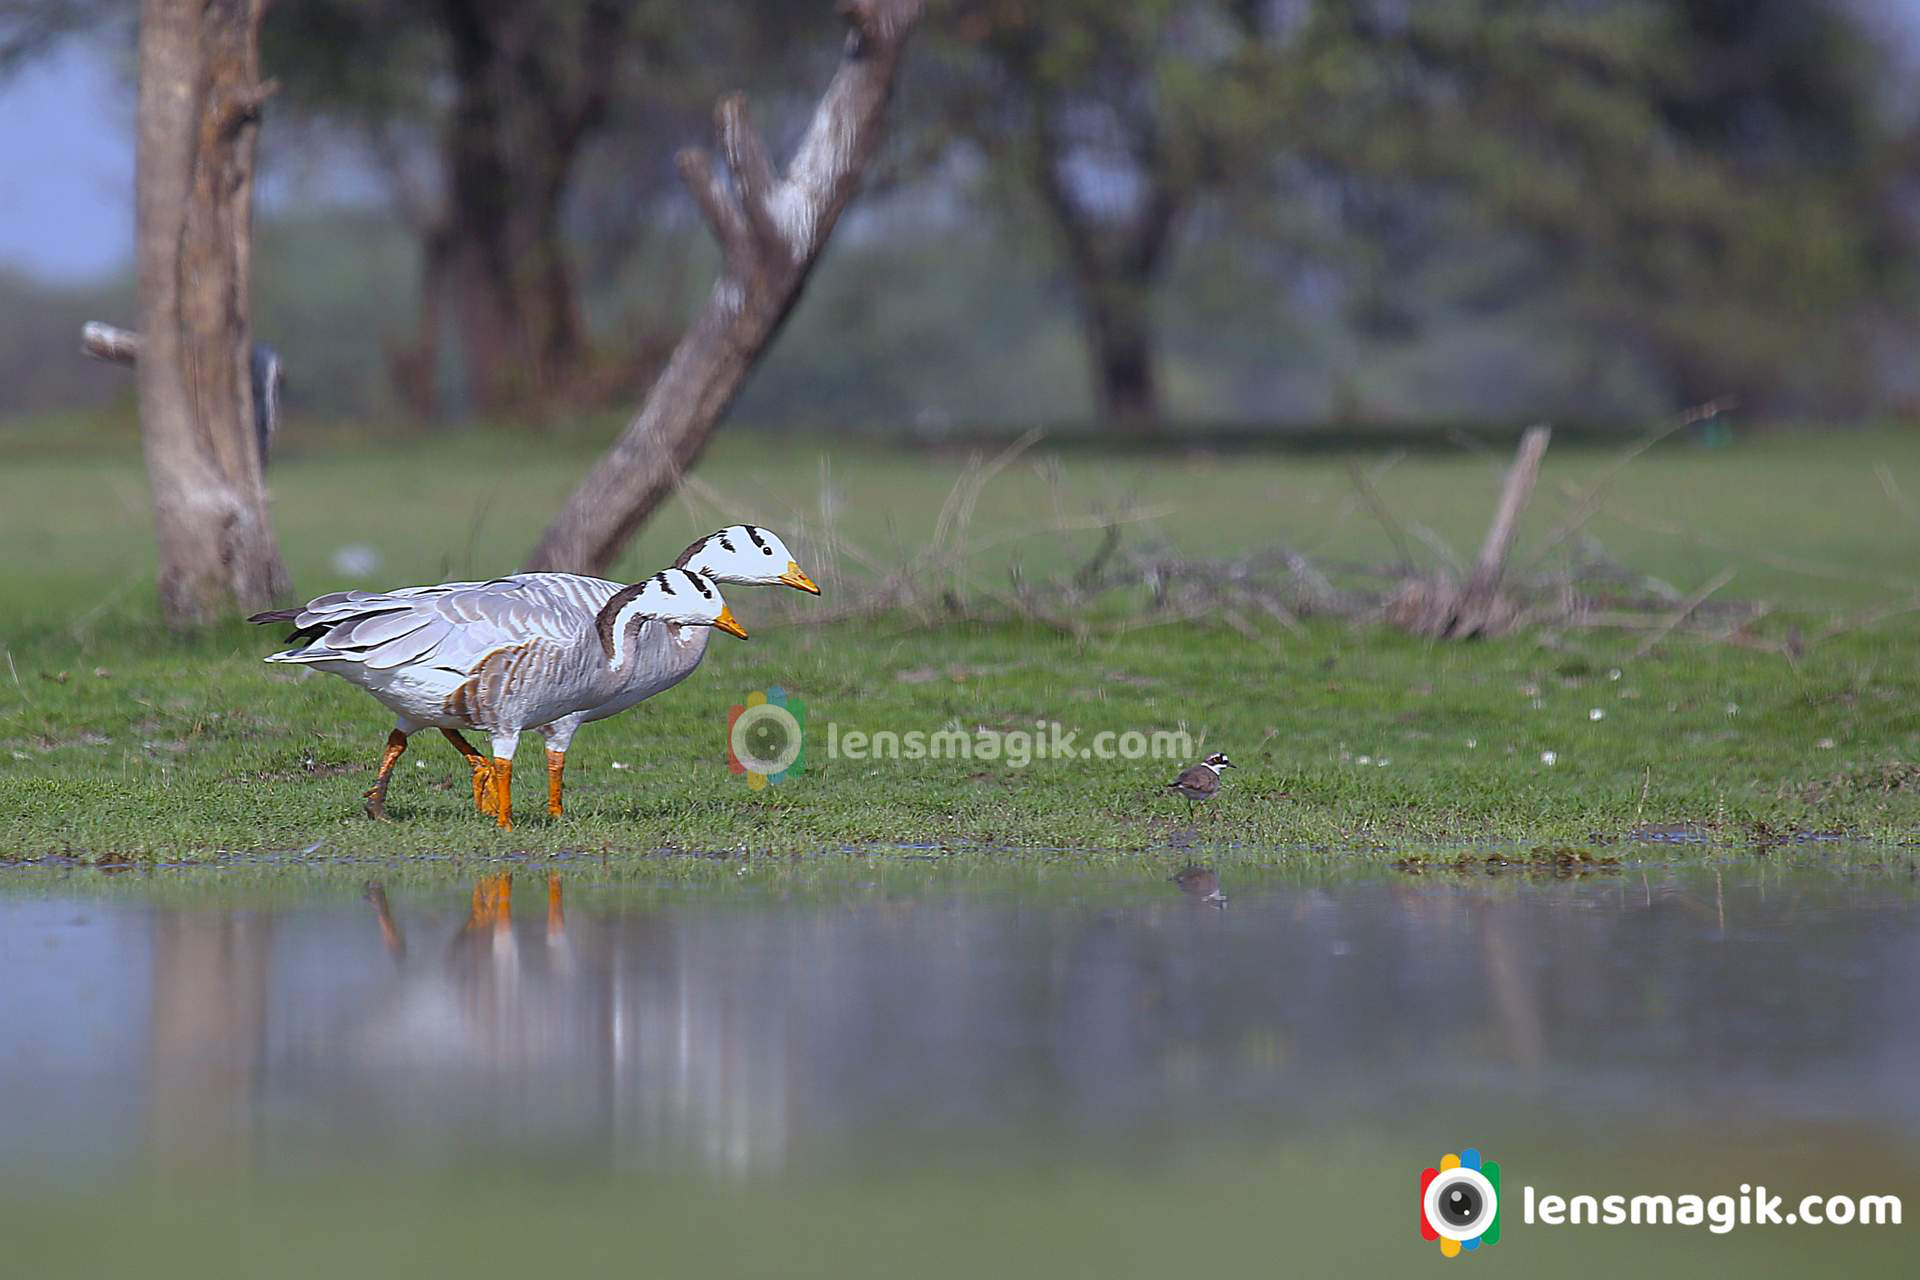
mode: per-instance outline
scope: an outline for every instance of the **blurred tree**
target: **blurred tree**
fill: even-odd
[[[267,27],[266,57],[297,111],[358,141],[421,241],[420,310],[415,339],[393,353],[394,375],[406,401],[425,416],[437,411],[445,332],[453,336],[462,410],[482,414],[535,410],[557,401],[596,401],[633,384],[665,355],[665,341],[614,358],[612,374],[595,357],[583,312],[577,257],[582,246],[601,275],[632,248],[661,197],[673,185],[672,142],[697,134],[723,75],[757,67],[779,69],[793,57],[789,34],[810,7],[767,3],[683,7],[656,0],[564,0],[535,6],[509,0],[312,0],[276,9]],[[583,159],[598,143],[619,157],[620,200],[609,200],[601,183],[589,219],[577,218]]]
[[[506,0],[317,0],[277,8],[267,30],[266,58],[299,107],[331,113],[361,129],[422,235],[421,309],[416,340],[394,360],[404,397],[421,413],[435,408],[443,327],[456,333],[465,405],[478,414],[502,414],[566,394],[587,356],[576,281],[563,235],[562,208],[575,165],[587,141],[605,124],[621,58],[639,34],[642,7],[615,0],[577,0],[537,6]],[[438,167],[436,196],[423,195],[408,142],[428,138]]]
[[[875,271],[827,270],[854,313],[806,337],[823,356],[750,393],[767,416],[818,419],[817,387],[834,377],[835,414],[918,415],[1074,411],[1079,383],[1056,373],[1056,352],[1071,358],[1068,306],[1034,289],[992,287],[1025,265],[1030,244],[1054,267],[1081,335],[1101,422],[1144,427],[1177,405],[1268,418],[1287,412],[1418,413],[1631,412],[1733,392],[1760,409],[1862,410],[1880,378],[1862,331],[1906,315],[1914,254],[1897,184],[1914,171],[1892,128],[1893,70],[1840,0],[941,0],[903,88],[896,142],[875,162],[888,186],[917,188],[842,238],[843,250],[906,264],[916,289],[878,291]],[[803,119],[796,95],[819,79],[812,3],[571,0],[518,8],[498,0],[308,0],[270,8],[266,68],[283,82],[273,135],[291,115],[355,150],[384,181],[421,247],[417,317],[405,291],[353,294],[350,275],[302,258],[377,330],[396,311],[410,334],[389,360],[414,406],[504,412],[558,399],[598,404],[645,384],[698,295],[697,228],[670,159],[722,90],[750,84],[771,121]],[[122,10],[113,0],[0,0],[0,65]],[[977,282],[947,253],[959,225],[992,273]],[[1016,345],[1026,373],[983,390],[978,366],[1004,373]],[[923,319],[910,344],[897,316],[915,306]],[[377,363],[343,345],[335,365]],[[1046,385],[1042,404],[1008,387]]]
[[[1037,204],[1051,231],[1084,332],[1098,412],[1104,421],[1125,432],[1151,431],[1162,414],[1152,312],[1154,289],[1180,221],[1203,189],[1221,177],[1220,146],[1236,129],[1252,126],[1235,83],[1247,37],[1235,5],[1187,0],[1139,0],[1123,5],[1094,0],[953,0],[942,29],[946,59],[941,112],[932,127],[956,131],[991,161],[1000,191]]]
[[[1184,233],[1231,238],[1277,289],[1334,286],[1358,337],[1402,344],[1467,315],[1548,316],[1596,353],[1586,364],[1601,378],[1623,348],[1680,403],[1735,391],[1778,408],[1805,379],[1808,351],[1835,373],[1823,393],[1866,383],[1849,364],[1865,348],[1847,322],[1887,295],[1901,257],[1886,126],[1878,109],[1889,75],[1847,8],[1802,0],[1150,0],[1120,6],[1093,0],[950,0],[941,27],[938,104],[921,125],[964,138],[987,163],[982,193],[1005,216],[1042,215],[1082,322],[1100,419],[1136,429],[1161,415],[1155,293]]]
[[[1427,234],[1416,241],[1432,260],[1477,244],[1488,270],[1466,285],[1471,306],[1487,311],[1550,296],[1574,318],[1583,342],[1630,349],[1680,405],[1734,392],[1754,408],[1786,408],[1814,366],[1827,365],[1826,395],[1845,395],[1863,345],[1853,323],[1897,282],[1906,253],[1896,229],[1890,130],[1876,98],[1888,81],[1877,55],[1846,9],[1798,0],[1436,0],[1416,7],[1349,4],[1344,26],[1371,54],[1371,77],[1384,91],[1348,121],[1373,120],[1373,143],[1353,152],[1348,174],[1387,207],[1423,209]],[[1401,260],[1391,278],[1403,297],[1413,291],[1409,264]]]

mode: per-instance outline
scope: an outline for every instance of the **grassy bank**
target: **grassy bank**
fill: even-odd
[[[730,598],[754,639],[717,637],[704,668],[675,690],[581,733],[569,758],[569,814],[547,820],[529,755],[513,834],[496,833],[471,812],[464,767],[432,734],[415,739],[389,799],[395,824],[370,824],[359,805],[390,718],[372,699],[340,681],[262,666],[278,635],[236,625],[185,641],[155,625],[143,477],[130,441],[43,430],[16,433],[0,489],[0,646],[0,852],[165,855],[323,847],[337,853],[811,849],[848,843],[985,844],[1135,851],[1185,839],[1184,805],[1157,791],[1175,761],[1080,758],[1099,732],[1181,732],[1240,763],[1197,842],[1293,852],[1476,839],[1585,842],[1674,827],[1740,844],[1813,831],[1902,839],[1920,822],[1920,782],[1902,764],[1916,756],[1920,632],[1905,613],[1810,644],[1798,660],[1677,639],[1636,660],[1638,638],[1600,632],[1445,646],[1325,621],[1248,636],[1224,627],[1164,626],[1082,643],[1023,624],[793,623],[817,603],[739,588]],[[1733,567],[1726,595],[1775,601],[1778,623],[1817,637],[1833,617],[1913,595],[1915,525],[1901,500],[1920,491],[1920,439],[1893,433],[1765,437],[1715,451],[1675,444],[1634,463],[1585,532],[1616,558],[1687,591]],[[510,570],[592,454],[590,437],[530,442],[490,436],[331,439],[318,430],[293,437],[275,469],[276,519],[302,594]],[[1013,558],[1033,575],[1086,558],[1098,535],[1030,532],[1063,504],[1084,510],[1124,501],[1165,509],[1154,529],[1188,551],[1221,554],[1282,540],[1330,561],[1385,562],[1399,551],[1355,499],[1343,456],[1102,458],[1080,451],[1016,465],[984,493],[974,527],[1008,532],[975,568],[1001,583]],[[827,519],[840,539],[897,562],[923,544],[964,459],[735,435],[719,442],[697,475],[727,506],[690,498],[655,522],[621,567],[637,576],[720,523],[749,518],[801,539]],[[1471,549],[1497,491],[1499,457],[1465,452],[1402,459],[1375,482],[1398,514],[1456,549]],[[1031,730],[1042,719],[1076,735],[1070,759],[878,761],[828,757],[827,731]],[[804,776],[754,794],[725,769],[726,708],[775,683],[807,702],[809,748]],[[1614,455],[1573,449],[1550,458],[1517,556],[1525,561]],[[858,585],[858,558],[825,545],[809,568],[835,595]],[[355,545],[381,561],[364,581],[342,574],[335,555]]]

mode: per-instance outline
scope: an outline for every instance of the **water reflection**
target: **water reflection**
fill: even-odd
[[[1092,1151],[1117,1141],[1180,1142],[1208,1130],[1295,1132],[1365,1121],[1380,1128],[1443,1102],[1464,1115],[1529,1103],[1570,1123],[1626,1132],[1702,1122],[1920,1129],[1920,1097],[1909,1067],[1920,1047],[1920,1011],[1910,981],[1920,950],[1912,890],[1883,881],[1662,872],[1594,882],[1379,880],[1292,885],[1241,875],[1225,911],[1217,874],[1195,866],[1173,877],[1094,878],[1042,897],[925,885],[905,893],[852,887],[823,901],[677,897],[535,875],[490,875],[455,893],[343,892],[272,910],[145,905],[136,897],[0,896],[0,1096],[0,1170],[43,1160],[184,1174],[212,1168],[295,1168],[322,1160],[437,1163],[501,1153],[728,1175],[778,1171],[803,1158],[877,1158],[1018,1140]]]
[[[149,1141],[154,1164],[167,1173],[224,1172],[247,1164],[253,1133],[250,1103],[262,1074],[268,1016],[267,976],[274,922],[246,913],[170,914],[154,919],[151,928],[151,1008],[146,1059]]]
[[[1188,896],[1213,906],[1224,906],[1227,900],[1221,890],[1218,873],[1212,867],[1189,865],[1173,875],[1170,879]]]

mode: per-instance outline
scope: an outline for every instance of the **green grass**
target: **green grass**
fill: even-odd
[[[1449,646],[1324,621],[1249,638],[1224,627],[1167,627],[1083,644],[1019,623],[922,627],[904,618],[803,628],[792,621],[818,602],[740,588],[729,597],[754,639],[716,637],[705,666],[685,683],[621,717],[583,729],[569,757],[569,814],[549,822],[531,750],[520,773],[518,830],[502,835],[471,812],[465,770],[434,734],[417,737],[393,784],[390,826],[366,821],[359,798],[391,719],[345,682],[261,665],[278,635],[236,624],[185,640],[155,623],[144,480],[135,443],[113,427],[81,422],[10,428],[1,492],[0,853],[190,857],[323,846],[335,854],[808,849],[896,843],[1119,851],[1161,847],[1184,826],[1184,805],[1157,791],[1173,761],[856,761],[826,757],[825,730],[1025,729],[1044,718],[1075,732],[1183,730],[1240,763],[1198,842],[1283,859],[1475,839],[1592,842],[1658,824],[1690,827],[1732,843],[1803,831],[1903,839],[1920,819],[1920,781],[1897,766],[1916,755],[1920,641],[1910,614],[1812,646],[1800,661],[1677,640],[1633,661],[1637,638],[1598,632]],[[1902,494],[1920,495],[1920,436],[1886,433],[1759,436],[1719,451],[1672,445],[1635,462],[1587,531],[1615,557],[1688,591],[1728,566],[1739,572],[1722,596],[1769,599],[1811,637],[1829,617],[1920,591]],[[593,428],[533,441],[488,434],[380,437],[310,428],[290,440],[274,470],[276,522],[303,595],[351,584],[329,566],[336,548],[361,542],[384,557],[371,587],[510,570],[592,455]],[[1080,450],[1015,464],[985,492],[973,527],[1010,535],[972,566],[977,580],[1002,583],[1013,558],[1032,576],[1085,558],[1097,535],[1027,533],[1054,515],[1128,501],[1170,509],[1153,531],[1196,553],[1286,542],[1327,561],[1386,562],[1395,548],[1354,500],[1344,456],[1103,457]],[[651,526],[622,565],[635,575],[668,560],[690,537],[737,518],[801,534],[830,506],[838,535],[896,563],[924,544],[964,459],[738,433],[721,438],[697,474],[732,506],[679,501]],[[1474,545],[1498,489],[1498,458],[1462,452],[1407,457],[1377,480],[1390,505],[1464,553]],[[805,776],[755,794],[725,770],[723,735],[728,706],[773,683],[806,700],[810,741]],[[1516,555],[1524,564],[1614,455],[1571,449],[1550,457]],[[853,556],[826,554],[808,566],[834,596],[859,581]]]

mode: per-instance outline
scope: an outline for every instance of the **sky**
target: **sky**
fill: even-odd
[[[0,209],[0,269],[20,270],[44,280],[73,281],[106,275],[124,265],[131,252],[133,179],[133,94],[104,51],[72,43],[0,84]]]
[[[48,282],[79,282],[108,275],[126,266],[132,246],[133,144],[133,93],[115,62],[115,50],[96,42],[70,42],[49,57],[0,82],[0,270],[19,271]],[[1908,64],[1920,72],[1920,0],[1855,0],[1856,7],[1904,52]],[[356,187],[364,199],[365,183],[348,178],[343,184]]]

